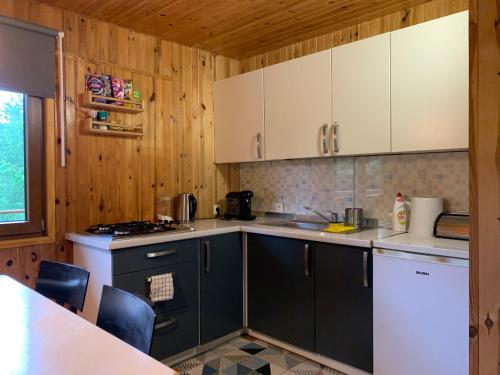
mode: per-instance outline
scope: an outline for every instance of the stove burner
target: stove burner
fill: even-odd
[[[179,230],[189,230],[189,229],[177,227],[172,223],[167,223],[161,222],[155,223],[147,221],[133,221],[129,222],[112,224],[99,224],[88,228],[85,232],[101,235],[110,235],[114,237],[119,237],[135,235],[141,235],[155,233],[160,233]]]

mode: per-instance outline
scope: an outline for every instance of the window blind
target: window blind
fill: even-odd
[[[55,93],[55,42],[58,32],[54,30],[23,22],[10,18],[0,16],[0,89],[25,93],[32,96],[53,98]]]

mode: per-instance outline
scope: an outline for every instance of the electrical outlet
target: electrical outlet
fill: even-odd
[[[214,216],[217,215],[217,209],[220,209],[220,205],[216,204],[214,204],[213,207],[213,214]]]
[[[276,202],[272,204],[272,212],[279,213],[284,213],[284,204],[282,203],[278,203]]]

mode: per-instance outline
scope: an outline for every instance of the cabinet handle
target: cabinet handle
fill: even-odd
[[[332,126],[333,142],[333,151],[334,153],[338,153],[339,151],[339,122],[337,121],[336,120]]]
[[[209,273],[210,271],[210,262],[211,264],[210,257],[210,243],[209,241],[205,241],[205,273]]]
[[[327,136],[328,124],[324,123],[322,127],[322,150],[324,154],[326,154],[328,153]]]
[[[154,326],[154,330],[157,330],[171,326],[177,322],[175,318],[171,317],[173,318],[171,318],[164,322],[157,324]]]
[[[150,253],[146,253],[146,258],[156,258],[171,255],[176,253],[176,249],[171,249],[173,250],[167,250],[156,252]]]
[[[304,271],[306,277],[310,276],[310,246],[309,244],[305,244],[304,247]]]
[[[262,135],[259,131],[259,133],[257,133],[257,153],[258,159],[262,159]]]
[[[369,286],[368,279],[368,252],[363,252],[363,286],[366,288],[370,287]]]

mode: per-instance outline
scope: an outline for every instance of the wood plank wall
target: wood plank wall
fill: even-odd
[[[469,179],[470,189],[471,231],[470,308],[471,364],[470,375],[500,375],[500,289],[500,253],[499,249],[500,233],[500,105],[499,69],[500,65],[500,0],[471,0],[470,9],[470,109],[470,175]]]
[[[352,26],[346,27],[340,30],[302,41],[297,41],[296,43],[245,59],[241,61],[241,72],[247,72],[331,48],[337,46],[406,27],[438,18],[468,9],[469,4],[469,0],[431,0],[426,3],[397,12]]]
[[[65,74],[67,137],[67,168],[59,167],[59,148],[56,144],[54,186],[53,203],[55,216],[53,240],[33,241],[28,247],[0,240],[0,273],[6,273],[33,287],[40,259],[71,260],[70,244],[64,241],[64,233],[83,229],[91,224],[129,220],[154,220],[156,197],[162,194],[194,193],[199,203],[198,217],[211,217],[214,203],[223,199],[227,191],[239,189],[239,165],[214,165],[212,84],[215,79],[225,78],[240,71],[237,61],[133,31],[83,15],[42,4],[34,0],[2,0],[0,4],[0,14],[64,31]],[[78,96],[84,92],[84,76],[87,72],[106,73],[133,80],[135,86],[140,87],[146,103],[145,113],[138,115],[115,115],[119,118],[145,124],[145,135],[137,139],[85,134],[83,121],[86,115]],[[48,138],[60,139],[53,112],[48,122]]]

